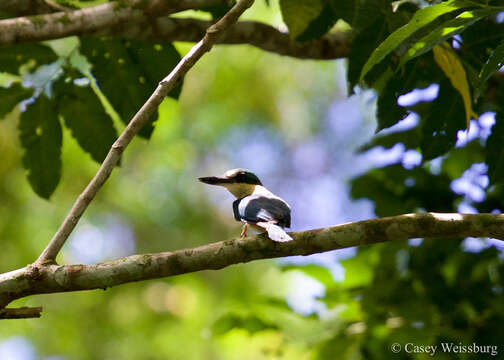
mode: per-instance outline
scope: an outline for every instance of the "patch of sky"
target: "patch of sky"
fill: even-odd
[[[471,165],[471,167],[465,171],[460,178],[453,180],[450,186],[451,190],[457,194],[466,196],[464,197],[473,202],[482,202],[486,198],[486,194],[484,190],[489,186],[489,179],[487,175],[487,165],[484,163],[476,163]]]
[[[434,83],[423,89],[415,89],[408,93],[399,96],[397,103],[401,106],[405,107],[409,107],[414,105],[420,102],[428,102],[432,101],[437,98],[439,91],[439,84]]]
[[[77,228],[70,237],[67,245],[64,250],[64,257],[72,263],[80,263],[85,264],[96,263],[113,258],[117,258],[134,254],[135,248],[135,239],[132,230],[126,222],[114,215],[107,215],[105,220],[99,223],[84,219],[80,223]]]
[[[38,358],[36,354],[35,348],[29,340],[22,336],[13,336],[8,338],[0,343],[0,359],[5,360],[35,360]]]

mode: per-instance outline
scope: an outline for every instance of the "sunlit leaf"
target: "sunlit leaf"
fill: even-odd
[[[333,6],[331,4],[327,4],[320,13],[318,17],[311,21],[304,31],[295,39],[301,41],[307,41],[319,38],[328,32],[338,19],[336,15],[333,10]]]
[[[41,197],[48,199],[57,187],[61,174],[61,156],[62,132],[57,113],[53,102],[41,94],[33,104],[28,105],[26,111],[22,113],[19,125],[21,143],[25,151],[23,157],[23,165],[28,171],[28,179],[33,190]]]
[[[477,21],[497,12],[493,9],[479,9],[477,10],[466,11],[460,14],[455,18],[447,21],[426,36],[422,38],[409,49],[405,56],[402,57],[399,67],[403,66],[407,62],[412,59],[423,54],[442,42],[451,37],[462,32]]]
[[[455,89],[459,92],[462,97],[466,116],[466,126],[468,129],[471,118],[477,118],[478,116],[474,112],[472,108],[472,100],[469,86],[466,75],[466,72],[457,54],[446,45],[438,45],[433,48],[435,62],[440,66],[440,67],[448,78]]]
[[[484,154],[485,150],[478,138],[463,147],[452,149],[447,158],[443,160],[442,169],[443,173],[446,173],[450,178],[455,179],[460,177],[464,171],[468,169],[473,163],[479,163],[484,161]]]
[[[410,22],[397,30],[393,33],[375,49],[363,67],[360,77],[361,82],[367,73],[405,40],[416,31],[430,23],[440,16],[446,14],[462,9],[465,7],[474,6],[471,2],[463,0],[450,0],[445,2],[431,6],[428,6],[416,12]]]
[[[257,332],[269,329],[279,329],[276,325],[267,323],[258,317],[254,315],[242,316],[234,314],[229,313],[219,318],[212,326],[212,330],[215,335],[223,335],[230,331],[234,329],[243,329],[247,331],[251,335]]]
[[[306,30],[311,22],[319,16],[324,6],[323,0],[280,0],[280,7],[283,19],[289,29],[289,32],[292,38],[295,38]]]
[[[305,274],[315,279],[327,287],[325,288],[332,286],[334,283],[334,279],[329,269],[325,267],[320,266],[312,264],[308,265],[298,266],[286,266],[282,267],[282,270],[287,271],[292,270],[296,270],[301,271]]]

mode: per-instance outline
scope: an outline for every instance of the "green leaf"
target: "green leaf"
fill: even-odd
[[[203,11],[208,12],[212,15],[213,19],[219,19],[225,15],[233,6],[234,2],[230,3],[224,3],[211,6],[204,7],[199,10]]]
[[[470,142],[470,143],[463,147],[453,149],[449,152],[449,156],[443,160],[442,167],[442,172],[448,175],[452,179],[459,178],[463,173],[466,170],[474,163],[485,162],[484,156],[485,148],[481,144],[479,139],[477,139]]]
[[[51,48],[47,46],[39,44],[19,44],[17,45],[12,45],[0,51],[0,72],[5,72],[14,74],[18,74],[19,67],[31,60],[35,61],[36,65],[46,64],[57,60],[57,56]]]
[[[8,88],[0,87],[0,120],[2,120],[6,115],[12,111],[14,107],[20,103],[23,100],[27,99],[33,95],[33,90],[25,88],[19,83],[14,83]]]
[[[422,38],[412,46],[402,58],[399,65],[400,68],[407,62],[412,59],[423,54],[442,42],[451,37],[462,32],[477,21],[496,12],[494,9],[479,9],[477,10],[466,11],[460,14],[455,18],[445,22],[440,26],[426,36]]]
[[[62,132],[57,113],[52,102],[41,94],[33,104],[28,105],[26,111],[21,114],[19,126],[21,144],[25,151],[23,157],[23,165],[28,171],[28,179],[31,186],[36,193],[43,198],[48,199],[56,188],[59,182],[61,174],[61,158]]]
[[[232,330],[236,328],[245,330],[251,335],[260,331],[271,329],[279,329],[276,325],[267,323],[255,315],[241,316],[234,314],[229,313],[221,317],[213,324],[212,329],[213,333],[217,335],[223,335]]]
[[[485,82],[503,66],[504,66],[504,41],[493,50],[487,62],[483,67],[479,75],[480,82]]]
[[[500,111],[496,114],[496,124],[492,127],[492,131],[487,141],[486,148],[487,146],[486,162],[488,166],[488,174],[491,184],[500,184],[504,183],[504,112]]]
[[[359,152],[363,152],[369,150],[374,147],[381,146],[387,149],[392,148],[395,144],[400,143],[404,145],[406,149],[414,149],[419,146],[422,134],[419,126],[415,127],[415,128],[404,131],[400,131],[391,133],[386,135],[376,136],[368,143],[365,144],[358,149]]]
[[[398,29],[389,36],[375,50],[371,55],[365,64],[360,75],[360,80],[362,81],[366,75],[374,66],[380,62],[398,46],[416,31],[430,23],[440,16],[446,14],[468,7],[473,6],[471,2],[463,0],[449,0],[449,1],[426,7],[416,12],[410,22]]]
[[[446,212],[452,211],[452,205],[457,195],[448,190],[452,180],[444,174],[434,175],[422,167],[417,167],[411,170],[406,170],[399,164],[395,164],[387,167],[370,171],[364,175],[352,180],[352,187],[351,194],[353,198],[367,198],[373,200],[375,204],[375,213],[379,216],[390,216],[417,211],[419,207],[429,211]],[[414,180],[414,186],[405,185],[408,178]],[[436,193],[436,197],[431,195]]]
[[[355,85],[357,85],[362,68],[373,51],[387,36],[387,25],[384,17],[378,17],[369,29],[359,32],[352,43],[355,44],[351,47],[348,59],[348,68],[347,77],[349,84],[349,90],[352,94]],[[367,79],[370,85],[376,80],[383,71],[380,67],[382,64],[379,65],[368,74]]]
[[[443,45],[438,45],[433,48],[434,58],[437,63],[449,79],[452,85],[459,93],[462,97],[465,111],[466,121],[466,128],[469,128],[469,123],[471,118],[478,118],[478,115],[473,112],[472,105],[472,99],[465,69],[457,55],[447,44]]]
[[[111,39],[84,38],[81,43],[81,51],[93,65],[92,73],[97,80],[98,87],[110,102],[125,124],[129,122],[149,97],[161,81],[176,65],[181,58],[179,54],[171,44],[160,44],[148,42],[130,41]],[[151,118],[149,123],[140,130],[139,135],[149,138],[153,130],[152,122],[156,120],[158,115],[156,111]],[[177,99],[180,93],[181,86],[177,86],[168,95]]]
[[[310,265],[296,266],[291,265],[289,266],[283,266],[282,269],[284,271],[296,270],[301,271],[305,274],[315,279],[328,288],[332,286],[335,282],[333,277],[329,269],[325,267],[317,265],[311,264]]]
[[[345,287],[349,288],[365,286],[369,284],[373,278],[373,265],[377,263],[378,259],[378,255],[375,251],[371,251],[359,251],[357,256],[346,259],[340,261],[341,265],[345,268],[345,277],[343,283]]]
[[[307,29],[311,22],[317,18],[322,12],[324,5],[323,0],[280,0],[280,7],[283,19],[289,29],[290,36],[295,39]]]
[[[404,80],[400,77],[396,76],[389,81],[384,89],[380,94],[377,103],[377,118],[378,122],[377,131],[387,128],[395,124],[407,115],[407,110],[403,107],[398,105],[397,103],[399,96],[403,94],[404,88]]]
[[[332,0],[331,3],[334,12],[337,18],[341,18],[351,26],[354,30],[358,31],[369,28],[372,24],[376,22],[377,18],[385,18],[385,16],[391,13],[390,0],[347,0],[343,1],[337,0]]]
[[[423,116],[424,125],[422,129],[422,140],[420,145],[424,160],[430,160],[444,154],[455,146],[457,131],[466,128],[465,115],[463,109],[462,99],[448,81],[444,80],[440,85],[439,93],[437,99],[432,102],[428,115]]]
[[[318,17],[313,20],[308,26],[296,39],[298,41],[307,41],[319,38],[326,34],[336,22],[338,18],[334,12],[331,4],[327,4],[324,8],[320,13]]]
[[[103,107],[97,96],[89,86],[78,86],[72,83],[66,83],[59,81],[54,88],[58,101],[58,109],[65,122],[66,127],[70,129],[73,137],[77,140],[82,149],[89,153],[95,161],[102,162],[105,158],[111,146],[117,137],[117,133],[113,125],[112,120]]]

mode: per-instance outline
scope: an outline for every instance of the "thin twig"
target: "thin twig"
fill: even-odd
[[[8,308],[0,309],[0,319],[11,319],[32,318],[39,318],[41,315],[42,307],[21,307],[19,308]]]
[[[236,22],[240,15],[253,4],[254,0],[240,0],[231,10],[215,24],[208,28],[205,35],[182,59],[166,78],[162,80],[151,96],[136,114],[122,133],[112,146],[97,173],[85,189],[79,196],[63,222],[47,246],[37,260],[37,263],[54,262],[57,255],[78,222],[85,210],[108,178],[120,158],[121,154],[141,128],[148,122],[149,118],[180,79],[182,79],[192,66],[212,47],[227,28]]]

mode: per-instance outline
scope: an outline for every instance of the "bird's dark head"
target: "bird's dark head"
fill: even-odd
[[[198,178],[201,182],[212,185],[219,185],[223,186],[226,184],[243,184],[258,185],[262,185],[262,184],[258,177],[253,173],[249,171],[239,168],[236,169],[228,170],[221,176],[204,177]]]
[[[239,168],[236,169],[228,170],[221,176],[204,177],[198,178],[201,182],[212,185],[217,185],[226,187],[231,193],[237,197],[242,197],[251,194],[254,190],[256,185],[262,185],[262,184],[258,177],[253,173],[249,171]]]

